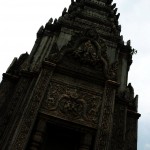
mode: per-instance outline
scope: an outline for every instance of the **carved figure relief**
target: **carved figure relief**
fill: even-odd
[[[86,42],[81,44],[73,53],[73,56],[74,54],[75,58],[79,58],[80,60],[83,64],[87,64],[96,65],[100,60],[98,57],[96,49],[93,44],[92,44],[90,40],[86,41]]]
[[[71,87],[68,85],[60,83],[51,82],[50,87],[47,93],[42,105],[41,110],[42,111],[46,112],[47,114],[67,120],[75,122],[83,123],[90,126],[95,127],[98,121],[99,110],[101,106],[102,94],[103,93],[97,94],[99,93],[90,93],[86,91],[83,89],[75,88]]]
[[[92,29],[87,29],[83,32],[82,32],[74,34],[69,42],[66,46],[62,47],[62,49],[58,52],[51,54],[47,60],[55,63],[59,63],[62,62],[64,57],[68,58],[65,60],[69,61],[69,60],[80,63],[80,66],[83,66],[89,68],[93,70],[97,70],[103,72],[104,76],[109,79],[114,80],[116,80],[118,67],[118,63],[117,61],[111,64],[109,63],[109,59],[107,55],[107,47],[104,41],[104,40],[101,39],[97,31]]]
[[[67,94],[62,95],[62,96],[58,105],[61,112],[65,114],[68,114],[68,117],[78,118],[83,115],[84,115],[84,108],[85,110],[84,102],[85,104],[84,100],[80,99],[78,99],[78,96],[75,92],[72,96],[72,94],[66,95]]]

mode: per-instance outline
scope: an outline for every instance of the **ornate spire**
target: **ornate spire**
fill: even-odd
[[[120,14],[121,13],[117,13],[116,3],[111,3],[114,1],[112,0],[71,0],[71,3],[68,9],[66,7],[62,12],[62,16],[56,21],[49,21],[46,26],[46,31],[51,30],[58,29],[59,31],[61,27],[66,27],[72,29],[81,30],[91,28],[93,28],[97,30],[99,34],[101,34],[102,37],[108,40],[115,41],[120,41],[121,44],[122,40],[122,39],[120,35],[121,30],[121,26],[119,25],[118,21]]]

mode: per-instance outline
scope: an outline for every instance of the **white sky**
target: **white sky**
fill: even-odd
[[[138,150],[150,150],[150,100],[149,88],[150,78],[149,80],[150,72],[150,46],[149,42],[150,28],[150,0],[114,0],[117,5],[118,11],[121,15],[119,21],[122,26],[122,34],[126,42],[130,38],[132,47],[138,50],[137,54],[132,57],[134,61],[131,67],[129,77],[129,82],[132,82],[133,87],[135,88],[135,93],[139,94],[139,111],[142,115],[139,121],[139,135]],[[0,81],[2,77],[1,75],[5,72],[7,68],[10,64],[14,57],[19,57],[19,55],[26,52],[30,53],[35,41],[37,31],[41,25],[45,25],[48,20],[52,17],[57,19],[61,14],[63,8],[69,6],[71,0],[0,0]]]

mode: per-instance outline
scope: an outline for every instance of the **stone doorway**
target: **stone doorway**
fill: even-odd
[[[79,150],[81,136],[79,132],[75,131],[74,130],[59,126],[53,125],[48,125],[47,132],[46,130],[46,135],[42,148],[42,150]]]

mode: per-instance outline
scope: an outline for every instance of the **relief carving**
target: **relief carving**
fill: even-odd
[[[62,62],[64,58],[68,58],[65,60],[70,61],[72,61],[69,63],[79,63],[84,67],[89,68],[93,70],[103,72],[105,78],[109,77],[108,73],[109,65],[109,59],[108,59],[106,51],[107,51],[107,47],[105,43],[99,36],[98,32],[96,30],[90,29],[88,29],[83,32],[77,33],[76,34],[72,36],[71,41],[65,46],[57,53],[55,53],[51,54],[49,58],[46,60],[48,60],[57,64]]]
[[[18,127],[18,131],[13,142],[11,144],[11,148],[14,149],[18,150],[19,149],[23,149],[25,145],[26,140],[27,138],[32,125],[34,123],[34,119],[35,119],[39,109],[39,106],[41,103],[42,98],[44,94],[43,94],[46,89],[47,85],[49,81],[50,75],[51,77],[52,72],[48,72],[47,70],[43,70],[41,77],[37,84],[37,86],[34,92],[34,96],[31,97],[30,103],[29,103],[23,118],[20,123],[20,126]]]
[[[100,38],[100,37],[99,33],[95,30],[91,29],[87,29],[83,32],[81,32],[74,34],[68,44],[62,47],[62,48],[59,52],[51,53],[51,54],[47,60],[57,64],[58,64],[64,61],[62,60],[68,61],[68,63],[66,64],[72,63],[78,65],[80,65],[84,67],[89,68],[96,71],[103,72],[104,77],[108,79],[115,80],[116,80],[117,76],[118,67],[118,63],[117,61],[111,64],[110,65],[109,59],[107,55],[107,46],[104,40]]]
[[[108,71],[109,80],[110,79],[116,81],[117,79],[117,73],[119,64],[118,61],[116,61],[110,65]]]
[[[89,39],[88,41],[85,41],[87,42],[81,44],[73,53],[73,55],[75,58],[79,58],[82,63],[85,64],[89,64],[94,65],[99,64],[97,63],[101,60],[100,59],[97,54],[96,48],[94,46]]]
[[[85,101],[81,99],[78,99],[78,95],[74,96],[70,95],[72,94],[68,95],[65,94],[61,96],[60,100],[58,105],[61,112],[68,115],[68,117],[79,118],[79,117],[84,115],[85,105],[84,106]],[[76,94],[75,92],[74,95]]]
[[[116,85],[112,81],[112,83],[108,81],[108,82],[105,88],[104,99],[102,100],[104,100],[101,111],[101,115],[99,119],[98,129],[97,134],[95,145],[95,150],[104,150],[109,148],[109,140],[111,136],[112,126],[113,126],[112,121],[112,115],[114,107],[115,93],[115,89],[114,85],[116,86],[117,86],[117,83]],[[111,84],[113,83],[114,84],[113,86]]]
[[[81,89],[71,87],[65,84],[52,82],[46,96],[42,106],[41,109],[42,110],[50,115],[62,118],[62,119],[66,119],[66,120],[84,123],[89,123],[93,125],[96,125],[98,121],[99,110],[101,106],[102,93],[100,94],[93,93],[89,93]]]

